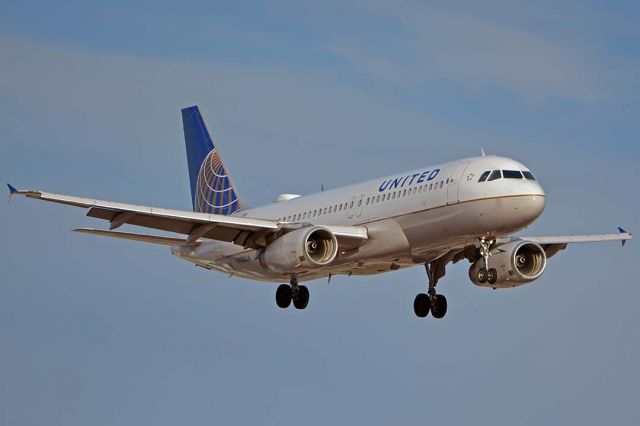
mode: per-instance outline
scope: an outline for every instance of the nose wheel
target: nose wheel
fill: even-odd
[[[430,311],[432,316],[437,319],[443,318],[447,311],[447,301],[444,295],[436,293],[436,286],[438,281],[445,273],[445,266],[448,260],[446,259],[440,259],[425,265],[429,281],[429,286],[427,294],[423,293],[418,294],[414,300],[414,312],[419,318],[427,317]]]
[[[305,309],[308,305],[310,297],[309,291],[307,287],[303,285],[298,285],[297,277],[293,276],[289,285],[285,284],[279,285],[276,292],[276,303],[278,307],[284,309],[289,307],[293,301],[294,308],[301,310]]]
[[[483,283],[495,284],[497,280],[497,276],[498,274],[496,268],[489,268],[489,258],[491,255],[491,247],[496,241],[482,237],[478,242],[480,254],[483,259],[484,267],[479,269],[477,273],[477,278],[478,282]]]
[[[495,284],[497,280],[497,270],[494,268],[480,268],[477,273],[477,277],[478,282],[482,283],[486,283]]]

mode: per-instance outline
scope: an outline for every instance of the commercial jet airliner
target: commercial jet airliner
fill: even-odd
[[[11,194],[85,208],[88,216],[109,221],[109,230],[78,228],[77,232],[169,246],[174,255],[202,267],[249,279],[279,283],[275,296],[277,307],[305,309],[309,302],[309,290],[301,282],[341,275],[373,275],[415,266],[424,266],[428,279],[427,291],[414,297],[414,312],[419,317],[443,318],[447,310],[447,299],[435,289],[448,264],[466,259],[470,262],[469,278],[475,285],[494,289],[515,287],[535,281],[545,271],[547,260],[572,243],[628,240],[633,236],[619,227],[619,233],[594,235],[545,236],[512,236],[536,220],[545,208],[545,193],[529,168],[513,159],[486,155],[439,164],[310,195],[282,194],[271,204],[250,209],[240,196],[218,147],[214,144],[198,106],[182,109],[182,117],[193,207],[193,211],[174,210],[70,196],[31,190],[17,190],[8,184]],[[124,224],[181,234],[173,237],[117,231]]]

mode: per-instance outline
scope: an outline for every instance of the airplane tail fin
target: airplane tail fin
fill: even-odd
[[[208,129],[197,105],[182,109],[182,118],[188,164],[193,207],[193,211],[199,212],[228,215],[244,207],[239,198],[237,190],[230,176],[219,151],[214,145]]]

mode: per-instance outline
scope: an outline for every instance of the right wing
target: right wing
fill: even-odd
[[[309,225],[302,223],[285,224],[274,220],[270,220],[168,209],[99,200],[30,190],[18,190],[8,184],[11,196],[20,195],[29,198],[58,203],[89,209],[87,216],[110,221],[110,231],[83,229],[77,230],[86,233],[156,243],[181,242],[185,244],[191,244],[202,238],[231,242],[249,248],[264,247],[276,238],[285,233]],[[339,243],[349,247],[363,243],[368,237],[366,228],[358,226],[324,226],[336,235]],[[141,234],[114,233],[113,230],[125,224],[128,224],[186,235],[186,240],[174,239],[161,240],[165,237],[146,236]]]

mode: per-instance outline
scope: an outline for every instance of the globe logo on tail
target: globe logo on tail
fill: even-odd
[[[238,210],[238,199],[215,147],[205,158],[201,164],[196,187],[195,210],[199,212],[219,214],[229,214]]]

